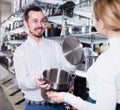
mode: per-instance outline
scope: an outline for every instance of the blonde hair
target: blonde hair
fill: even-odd
[[[97,20],[101,19],[104,23],[105,24],[105,28],[109,29],[110,30],[116,31],[120,31],[120,0],[96,0],[94,3],[93,7],[94,15]]]

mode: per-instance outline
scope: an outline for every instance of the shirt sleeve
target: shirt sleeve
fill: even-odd
[[[23,90],[28,90],[37,88],[35,81],[35,77],[31,76],[30,73],[27,72],[27,68],[25,62],[25,56],[23,52],[22,51],[21,52],[19,48],[15,50],[14,55],[14,65],[15,69],[16,77],[18,84],[19,87]]]
[[[103,84],[105,83],[99,85],[100,92],[99,90],[100,93],[98,93],[98,99],[95,104],[88,102],[82,99],[81,98],[69,93],[66,93],[64,99],[64,101],[68,103],[79,110],[115,110],[116,104],[116,100],[115,102],[116,96],[114,94],[115,90],[114,86],[107,84]],[[107,89],[107,91],[113,91],[109,93],[108,92],[104,93],[106,90],[103,89]],[[101,91],[102,88],[103,91]],[[100,95],[103,94],[105,95]],[[107,88],[104,88],[105,87]]]
[[[95,104],[93,104],[83,100],[79,97],[69,93],[66,93],[64,99],[64,101],[68,103],[74,107],[79,110],[97,110]]]

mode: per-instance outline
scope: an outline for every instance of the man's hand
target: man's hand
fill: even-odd
[[[48,88],[50,88],[50,84],[48,82],[47,84],[45,80],[44,80],[39,76],[38,75],[35,79],[36,84],[38,88],[50,89]]]

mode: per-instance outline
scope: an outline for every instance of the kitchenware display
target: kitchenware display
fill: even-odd
[[[72,26],[71,29],[71,34],[78,34],[89,33],[90,31],[90,26],[82,25],[84,26]]]

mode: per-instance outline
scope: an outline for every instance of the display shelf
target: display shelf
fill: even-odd
[[[63,0],[37,0],[44,3],[46,3],[49,4],[47,3],[52,4],[56,4],[60,5],[64,3]]]
[[[77,34],[72,34],[68,35],[65,37],[58,36],[54,37],[46,37],[49,39],[57,41],[60,43],[62,43],[65,38],[68,37],[75,37],[79,39],[80,41],[80,42],[88,44],[98,44],[108,42],[108,39],[105,37],[101,35],[96,32],[93,32],[91,33]]]
[[[65,16],[60,15],[58,16],[54,16],[48,17],[48,21],[58,24],[62,25],[64,21],[63,22],[64,18],[66,19],[68,20],[66,20],[68,25],[75,26],[79,26],[83,24],[81,23],[80,22],[77,16],[72,17],[72,18]]]
[[[92,12],[93,14],[92,10],[92,6],[90,7],[86,7],[80,8],[76,7],[74,11],[74,13],[83,17],[90,18],[91,20],[92,16]]]
[[[7,41],[4,41],[4,43],[11,44],[21,44],[26,40],[11,40]]]

